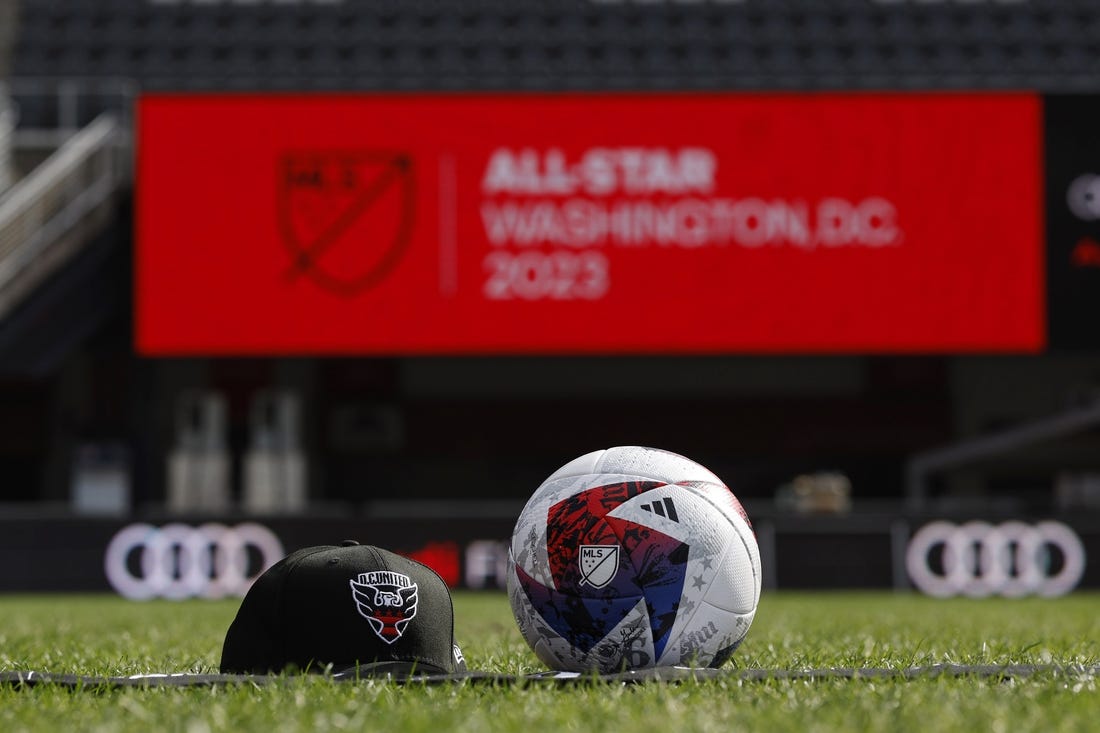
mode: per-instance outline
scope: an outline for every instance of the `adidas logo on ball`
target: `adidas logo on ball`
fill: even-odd
[[[638,507],[644,511],[650,512],[669,519],[673,521],[679,521],[672,498],[665,497],[662,501],[655,501],[650,504],[642,504]]]

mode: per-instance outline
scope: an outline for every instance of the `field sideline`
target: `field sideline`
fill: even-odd
[[[482,685],[402,686],[378,682],[339,684],[315,677],[294,678],[269,687],[71,691],[60,687],[0,688],[0,730],[161,730],[172,731],[257,730],[530,731],[724,731],[748,729],[831,730],[1086,730],[1100,720],[1100,691],[1095,676],[1042,674],[1020,679],[938,678],[911,680],[777,680],[746,682],[734,679],[682,684],[605,685]],[[1096,665],[1100,660],[1100,594],[1079,594],[1058,600],[935,600],[905,593],[771,593],[764,595],[755,624],[729,668],[800,669],[842,667],[909,667],[942,663]],[[134,603],[110,596],[0,596],[0,669],[99,675],[216,671],[222,639],[239,601]],[[543,671],[517,632],[503,593],[460,593],[455,594],[457,637],[473,670],[519,674]]]

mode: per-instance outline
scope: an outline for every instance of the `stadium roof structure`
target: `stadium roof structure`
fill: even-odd
[[[23,0],[12,75],[18,79],[133,78],[146,90],[710,90],[1031,89],[1044,92],[1090,92],[1100,90],[1100,4],[1087,0],[727,0],[548,0],[523,4],[505,0],[404,0],[400,2],[333,0]]]

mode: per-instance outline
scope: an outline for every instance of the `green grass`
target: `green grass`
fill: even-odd
[[[0,688],[0,731],[40,730],[169,731],[263,730],[464,731],[592,731],[885,730],[1079,731],[1096,728],[1100,719],[1100,690],[1093,676],[1042,674],[1005,681],[968,677],[907,680],[775,680],[745,683],[734,678],[696,683],[620,686],[484,685],[402,686],[381,682],[339,684],[308,676],[261,688],[252,686],[76,691],[47,686],[21,690]],[[933,600],[913,595],[766,593],[753,628],[730,668],[904,667],[940,663],[983,664],[1100,664],[1100,596],[1088,593],[1057,600]],[[0,597],[0,669],[100,675],[216,671],[222,637],[236,610],[237,602],[134,603],[103,596]],[[472,669],[520,674],[542,670],[518,634],[503,594],[456,594],[457,635]]]

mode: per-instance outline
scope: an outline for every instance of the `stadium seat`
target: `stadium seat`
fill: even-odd
[[[1045,3],[868,3],[861,0],[774,0],[748,3],[618,2],[523,4],[493,0],[417,0],[365,3],[191,2],[158,3],[147,0],[23,0],[14,71],[16,77],[130,77],[151,88],[322,88],[345,89],[382,88],[596,88],[643,89],[676,84],[710,88],[804,87],[809,88],[923,88],[927,87],[1040,88],[1047,91],[1096,89],[1100,82],[1094,71],[1100,33],[1100,6],[1086,0]]]

